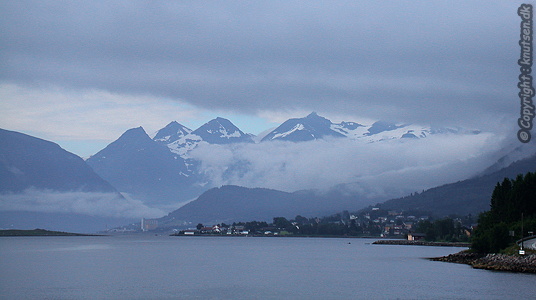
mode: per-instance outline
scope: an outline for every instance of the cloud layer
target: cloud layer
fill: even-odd
[[[18,211],[60,213],[72,213],[102,217],[127,218],[141,218],[162,217],[166,212],[154,208],[149,208],[141,202],[136,200],[118,198],[116,194],[79,192],[60,192],[47,190],[27,189],[23,193],[13,194],[0,194],[0,211]]]
[[[519,21],[516,11],[519,4],[514,1],[386,1],[381,2],[335,1],[278,1],[266,3],[254,1],[210,1],[176,2],[161,1],[67,2],[5,1],[0,4],[0,43],[3,47],[0,57],[2,82],[45,87],[52,85],[76,90],[93,89],[128,95],[149,95],[155,99],[171,99],[184,102],[205,110],[222,110],[248,114],[301,110],[322,112],[328,116],[340,114],[379,119],[476,127],[493,127],[497,117],[512,118],[517,111],[516,92]],[[125,110],[125,115],[134,116],[136,111]]]
[[[489,133],[476,135],[436,135],[421,139],[406,139],[367,143],[345,139],[321,140],[299,143],[285,142],[233,145],[201,145],[191,152],[191,156],[203,162],[201,169],[215,185],[234,184],[249,187],[265,187],[291,192],[302,189],[327,189],[342,183],[358,183],[355,188],[367,188],[363,193],[368,197],[391,197],[398,196],[450,182],[465,179],[480,172],[490,164],[502,144],[501,138]]]

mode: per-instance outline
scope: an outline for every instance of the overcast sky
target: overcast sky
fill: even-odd
[[[502,134],[515,132],[520,109],[517,86],[520,18],[516,13],[521,1],[496,1],[0,1],[0,127],[23,132],[60,143],[64,148],[82,156],[94,154],[129,128],[143,126],[149,134],[174,120],[194,129],[216,116],[228,118],[244,131],[256,134],[291,117],[302,117],[313,111],[334,121],[354,121],[385,120],[439,126],[462,126]]]

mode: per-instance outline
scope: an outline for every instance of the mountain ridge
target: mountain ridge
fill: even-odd
[[[105,192],[118,193],[115,188],[96,174],[80,157],[61,148],[58,144],[18,132],[0,129],[0,192],[20,192],[30,187],[43,188],[59,191]]]
[[[268,133],[256,143],[254,136],[245,133],[229,120],[221,117],[214,118],[193,130],[174,120],[156,132],[151,140],[142,127],[129,129],[115,141],[88,159],[87,163],[102,177],[109,181],[121,191],[141,200],[145,203],[171,204],[189,201],[200,195],[205,190],[225,182],[230,178],[240,177],[251,171],[247,161],[232,161],[222,175],[221,180],[211,178],[212,169],[203,169],[203,161],[191,153],[202,145],[206,151],[210,151],[209,145],[228,147],[229,153],[233,153],[242,145],[250,145],[269,146],[270,142],[283,142],[304,143],[321,139],[348,139],[369,143],[395,139],[424,138],[436,132],[429,127],[407,124],[396,124],[388,122],[376,122],[371,125],[363,125],[356,122],[348,122],[334,123],[312,111],[307,117],[289,119]],[[438,133],[456,133],[451,131],[445,130]],[[218,161],[217,157],[209,160]],[[204,152],[205,157],[209,154]]]
[[[197,192],[196,187],[185,189],[193,184],[190,178],[193,171],[189,169],[186,160],[172,153],[166,146],[151,139],[141,127],[128,130],[115,141],[91,157],[86,161],[96,172],[122,192],[135,195],[146,203],[159,204],[177,203],[182,201],[177,195],[177,189],[184,189],[185,197],[194,197]]]
[[[243,221],[271,221],[273,217],[283,217],[292,218],[298,215],[313,217],[327,215],[351,208],[361,207],[370,203],[371,199],[359,199],[354,195],[348,195],[338,192],[319,193],[318,191],[304,190],[290,193],[273,189],[261,188],[250,188],[233,185],[225,185],[207,190],[196,199],[160,219],[163,226],[170,226],[178,224],[195,224],[200,223],[215,224],[223,222],[228,223]]]
[[[15,228],[24,229],[45,228],[54,230],[84,232],[95,232],[99,230],[103,230],[108,226],[117,226],[133,221],[132,217],[120,215],[134,206],[120,194],[114,186],[102,178],[80,157],[61,148],[58,144],[18,132],[0,129],[0,228]]]
[[[481,212],[489,210],[490,201],[493,190],[498,182],[502,182],[504,178],[509,178],[513,179],[520,174],[524,174],[528,172],[536,172],[536,152],[532,156],[513,162],[508,166],[486,174],[481,174],[475,177],[464,180],[435,187],[419,193],[399,198],[391,199],[381,203],[376,204],[375,207],[380,207],[387,210],[431,212],[437,217],[445,217],[451,215],[465,216],[470,214],[476,216]]]

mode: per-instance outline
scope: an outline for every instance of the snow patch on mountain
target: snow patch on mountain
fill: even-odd
[[[183,137],[171,143],[167,144],[167,146],[171,152],[180,156],[183,158],[189,158],[188,153],[192,150],[196,148],[199,144],[203,142],[203,139],[199,136],[194,134],[190,134]]]
[[[230,121],[219,117],[208,122],[194,131],[174,121],[156,133],[153,140],[167,146],[171,152],[185,159],[191,159],[189,153],[201,144],[222,144],[257,143],[269,141],[283,141],[302,142],[323,139],[330,137],[343,138],[360,141],[367,143],[398,139],[417,139],[424,138],[437,134],[479,134],[479,131],[462,129],[454,127],[436,128],[414,124],[400,124],[384,121],[379,121],[366,125],[350,121],[345,121],[338,123],[333,123],[329,120],[313,112],[305,117],[289,119],[277,127],[264,131],[257,136],[244,133]]]
[[[280,138],[283,138],[290,135],[296,131],[305,130],[305,126],[302,124],[296,124],[292,129],[286,132],[274,134],[272,138],[271,138],[272,140]]]
[[[342,122],[337,124],[333,124],[329,127],[333,130],[342,134],[349,138],[354,139],[360,138],[364,136],[368,131],[369,127],[353,122]]]
[[[178,140],[184,137],[192,132],[192,130],[182,125],[175,121],[173,121],[165,127],[156,132],[156,133],[152,139],[157,142],[168,144]]]
[[[314,112],[303,118],[294,118],[286,121],[264,137],[261,141],[274,141],[279,140],[283,141],[300,142],[310,141],[320,139],[327,137],[344,137],[344,134],[331,129],[332,121],[320,116]]]

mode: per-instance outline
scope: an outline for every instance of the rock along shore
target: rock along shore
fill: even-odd
[[[401,240],[380,240],[373,242],[373,244],[390,245],[407,245],[428,246],[438,246],[459,247],[468,247],[471,245],[468,243],[461,243],[441,242],[437,242],[417,241],[413,241],[405,240],[399,239]]]
[[[518,255],[492,254],[471,253],[469,252],[464,251],[453,254],[443,257],[433,258],[430,260],[438,261],[467,264],[472,266],[473,268],[490,270],[515,272],[530,273],[536,273],[536,254],[530,254],[522,256]]]

